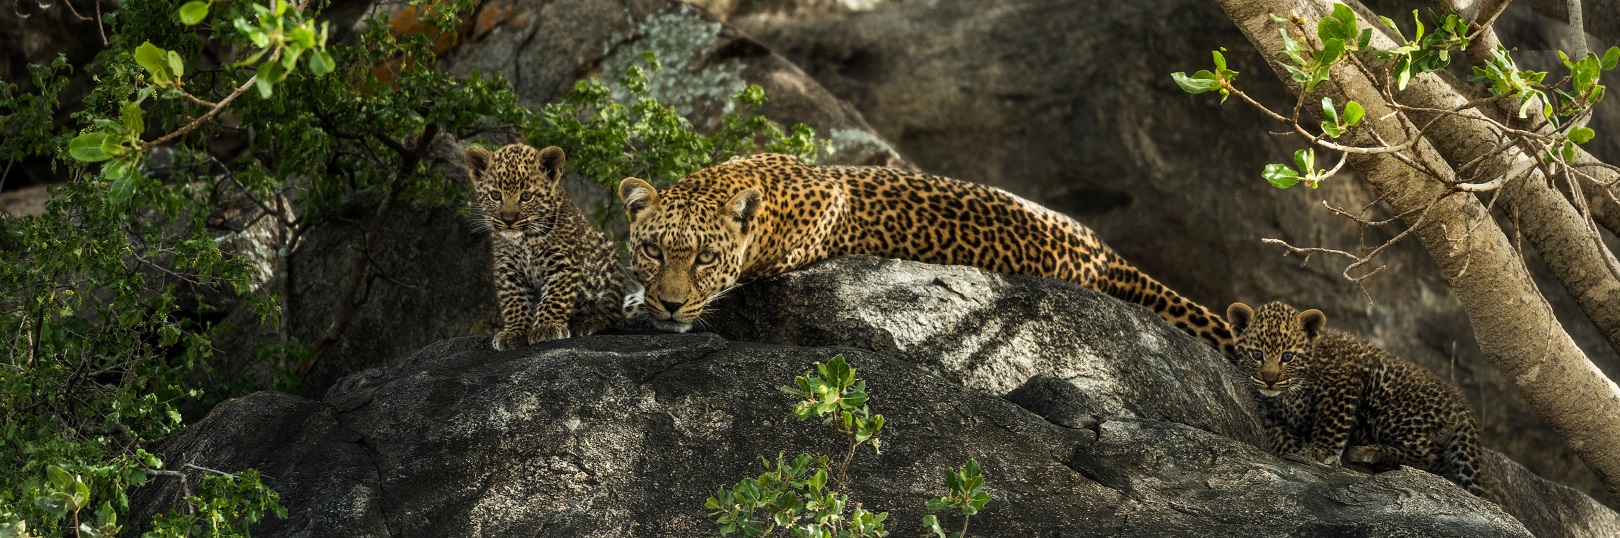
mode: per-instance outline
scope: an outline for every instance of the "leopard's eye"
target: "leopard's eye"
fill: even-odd
[[[495,190],[489,191],[489,197],[492,201],[499,202],[502,200],[502,195],[501,191]]]
[[[1250,353],[1251,358],[1256,361],[1262,361],[1264,356],[1263,352],[1257,349],[1255,350],[1251,350]]]
[[[533,193],[525,192],[520,197],[520,202],[526,202],[530,201],[533,197]]]
[[[697,265],[706,265],[714,263],[716,259],[715,253],[711,251],[703,251],[696,256],[695,263]]]
[[[661,261],[663,256],[662,250],[657,246],[651,243],[644,243],[642,246],[643,253],[650,258]]]
[[[1280,358],[1281,362],[1287,363],[1294,358],[1294,352],[1283,352]]]

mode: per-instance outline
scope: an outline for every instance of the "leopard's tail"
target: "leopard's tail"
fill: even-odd
[[[1479,497],[1496,502],[1500,502],[1496,494],[1480,474],[1482,463],[1477,428],[1471,421],[1465,421],[1447,438],[1440,443],[1438,457],[1434,466],[1434,472]]]
[[[1180,330],[1200,339],[1230,357],[1235,353],[1233,334],[1224,318],[1204,307],[1185,298],[1122,259],[1118,254],[1110,252],[1107,259],[1107,265],[1095,288],[1116,298],[1146,307]]]

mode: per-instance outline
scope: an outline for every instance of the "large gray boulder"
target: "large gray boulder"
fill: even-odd
[[[1620,517],[1577,492],[1516,470],[1513,493],[1525,504],[1503,510],[1433,475],[1410,469],[1376,474],[1280,459],[1255,446],[1259,433],[1242,383],[1218,354],[1165,325],[1149,312],[1064,282],[894,261],[850,257],[748,286],[731,306],[764,304],[763,294],[781,294],[784,308],[851,290],[818,286],[847,279],[868,288],[848,298],[874,305],[822,302],[783,334],[850,334],[850,340],[872,347],[795,347],[728,340],[713,334],[599,335],[495,353],[484,335],[455,338],[429,345],[395,366],[364,371],[341,380],[320,400],[264,392],[221,404],[205,419],[164,440],[156,450],[166,461],[229,470],[257,467],[280,493],[292,517],[264,522],[256,536],[376,536],[391,535],[692,536],[716,532],[702,504],[715,490],[761,472],[757,457],[785,452],[836,453],[842,442],[818,423],[790,420],[792,398],[775,390],[815,363],[843,353],[868,383],[873,409],[888,418],[882,455],[864,449],[853,459],[851,495],[869,509],[889,512],[893,536],[913,534],[926,499],[944,489],[940,472],[974,457],[983,464],[994,501],[971,525],[976,536],[1600,536],[1620,532]],[[168,507],[178,487],[173,480],[156,480],[134,495],[134,522]],[[1541,519],[1516,520],[1508,513],[1536,509]],[[947,344],[947,334],[958,334],[969,343]],[[747,327],[737,316],[716,323]]]
[[[798,65],[836,96],[850,103],[913,164],[928,172],[995,185],[1074,217],[1094,229],[1127,259],[1177,291],[1218,311],[1235,300],[1256,303],[1279,299],[1325,311],[1331,323],[1411,359],[1455,382],[1480,413],[1485,442],[1540,473],[1608,501],[1607,491],[1479,352],[1466,316],[1426,252],[1413,241],[1386,251],[1373,266],[1387,266],[1361,290],[1340,275],[1348,260],[1319,254],[1306,265],[1261,238],[1353,251],[1388,240],[1399,229],[1362,227],[1327,210],[1323,204],[1352,211],[1371,206],[1379,220],[1391,214],[1356,177],[1337,178],[1316,189],[1276,190],[1259,177],[1265,163],[1284,161],[1302,144],[1295,138],[1269,135],[1281,127],[1240,101],[1182,93],[1168,74],[1209,68],[1211,51],[1224,46],[1240,85],[1275,110],[1291,108],[1294,101],[1216,3],[1194,0],[1146,0],[1098,3],[1051,0],[884,2],[756,1],[709,2],[731,16],[729,23]],[[1539,285],[1581,347],[1611,378],[1620,373],[1620,359],[1531,254]],[[1548,67],[1563,27],[1514,2],[1501,24],[1507,45],[1524,47],[1519,55]],[[1620,132],[1620,105],[1605,102],[1593,121],[1601,132]],[[1409,24],[1411,9],[1432,7],[1433,2],[1385,1],[1377,8]],[[1620,160],[1620,137],[1610,136],[1588,149],[1611,163]],[[1605,8],[1589,2],[1588,23]]]

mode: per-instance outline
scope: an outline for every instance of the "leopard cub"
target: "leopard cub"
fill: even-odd
[[[1282,455],[1295,455],[1331,465],[1344,461],[1384,469],[1407,465],[1439,475],[1477,495],[1484,496],[1479,477],[1480,447],[1475,416],[1459,391],[1423,368],[1343,332],[1324,328],[1325,316],[1317,309],[1299,312],[1285,303],[1273,302],[1254,310],[1242,303],[1233,303],[1226,314],[1236,336],[1234,362],[1251,377],[1272,451]]]
[[[470,147],[463,153],[473,187],[474,226],[492,233],[493,277],[503,325],[491,342],[496,350],[507,350],[534,343],[595,333],[624,319],[627,280],[613,243],[591,226],[560,184],[565,158],[563,150],[554,146],[539,150],[523,144],[510,144],[494,152],[478,147]]]

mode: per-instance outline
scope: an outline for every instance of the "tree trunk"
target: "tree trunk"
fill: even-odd
[[[1479,199],[1457,191],[1387,154],[1357,154],[1349,162],[1405,220],[1441,270],[1469,317],[1482,351],[1514,385],[1543,421],[1557,431],[1612,492],[1620,492],[1620,453],[1613,444],[1620,438],[1620,388],[1605,377],[1585,356],[1554,317],[1552,309],[1536,289],[1523,262]],[[1314,29],[1317,21],[1331,11],[1331,1],[1308,0],[1298,3],[1280,0],[1219,0],[1222,8],[1273,67],[1284,60],[1282,39],[1269,15],[1301,10],[1307,27]],[[1367,121],[1344,138],[1350,144],[1370,146],[1377,142],[1368,131],[1374,130],[1386,140],[1399,141],[1407,139],[1406,119],[1384,103],[1375,83],[1351,67],[1336,68],[1333,81],[1317,88],[1340,103],[1355,99],[1365,107]],[[1413,147],[1419,163],[1454,181],[1453,169],[1426,140]],[[1302,91],[1280,70],[1276,74],[1296,92]],[[1465,133],[1437,133],[1434,137],[1459,136]]]
[[[1562,194],[1549,186],[1549,180],[1537,166],[1521,177],[1504,183],[1499,194],[1518,227],[1587,316],[1602,333],[1611,347],[1620,351],[1620,281],[1610,269],[1612,254],[1599,245],[1588,222]],[[1421,126],[1435,120],[1431,132],[1445,134],[1427,139],[1451,166],[1456,167],[1483,157],[1482,162],[1462,175],[1480,182],[1503,176],[1516,167],[1530,164],[1533,157],[1515,146],[1486,157],[1505,140],[1483,121],[1467,119],[1455,115],[1418,113],[1411,116]],[[1469,100],[1456,89],[1462,86],[1448,76],[1431,74],[1418,77],[1397,97],[1406,105],[1431,108],[1454,109]],[[1481,111],[1472,110],[1465,112],[1476,117]],[[1488,199],[1497,193],[1484,193]]]

